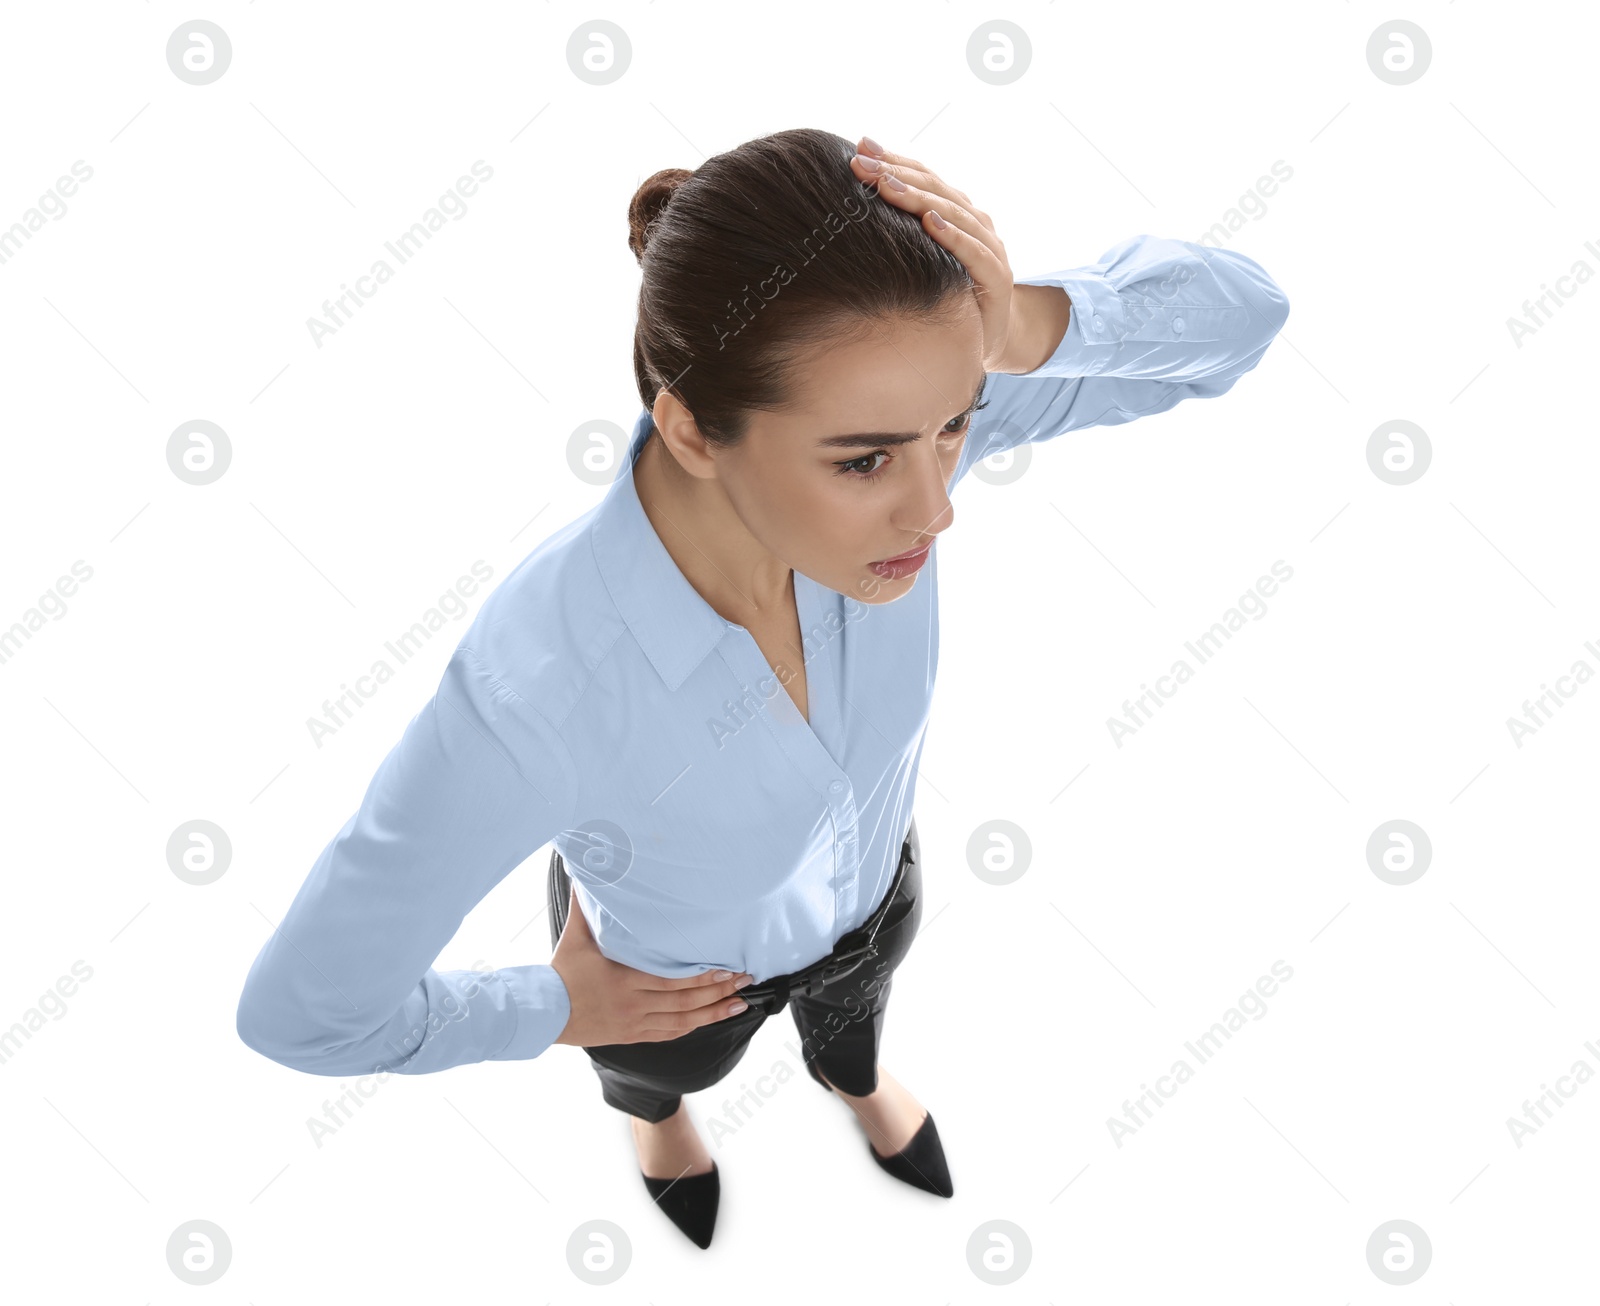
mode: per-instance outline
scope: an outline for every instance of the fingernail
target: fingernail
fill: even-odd
[[[936,210],[930,209],[928,212],[930,219],[937,229],[946,229],[949,225]]]
[[[861,139],[863,145],[874,153],[880,154],[884,153],[884,148],[874,140],[868,136],[863,136]]]
[[[748,1004],[742,1000],[738,1000],[731,1005],[730,1010],[730,1014],[737,1015],[748,1009]]]
[[[883,165],[877,160],[866,155],[858,154],[855,157],[866,171],[875,173],[880,171]]]
[[[724,981],[732,977],[733,972],[727,970],[719,969],[712,972],[712,978],[717,981]]]
[[[880,179],[881,184],[885,185],[895,192],[904,192],[907,188],[905,184],[892,174],[885,173]]]
[[[753,976],[745,975],[735,982],[735,989],[741,989],[754,982]]]

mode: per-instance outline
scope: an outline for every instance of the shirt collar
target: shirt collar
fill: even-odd
[[[592,532],[592,544],[598,567],[618,612],[667,687],[675,691],[731,628],[692,586],[667,551],[639,500],[633,474],[634,464],[653,427],[650,410],[641,410],[616,476],[599,508]]]

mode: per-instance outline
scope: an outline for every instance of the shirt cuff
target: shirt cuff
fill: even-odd
[[[555,1043],[571,1018],[570,996],[560,975],[553,966],[546,964],[504,968],[498,971],[513,999],[517,1022],[515,1030],[506,1046],[490,1060],[514,1060],[538,1057]]]
[[[1098,374],[1110,361],[1120,338],[1119,330],[1122,324],[1122,300],[1105,279],[1084,275],[1079,269],[1057,273],[1016,279],[1017,284],[1061,287],[1066,292],[1071,304],[1068,324],[1055,353],[1026,376],[1086,377]]]

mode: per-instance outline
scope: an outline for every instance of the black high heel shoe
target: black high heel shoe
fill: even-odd
[[[912,1186],[945,1198],[953,1197],[953,1185],[935,1122],[930,1112],[905,1148],[889,1157],[883,1157],[868,1143],[873,1160],[889,1174]]]
[[[879,1167],[894,1177],[912,1186],[946,1198],[953,1197],[953,1184],[935,1122],[930,1111],[916,1133],[901,1151],[888,1157],[881,1156],[868,1140],[869,1152]],[[808,1060],[804,1065],[812,1078],[830,1092],[835,1091]]]
[[[653,1178],[640,1171],[652,1199],[684,1234],[700,1248],[707,1248],[712,1240],[720,1199],[720,1180],[717,1165],[713,1159],[712,1169],[707,1173],[680,1177],[676,1179]]]

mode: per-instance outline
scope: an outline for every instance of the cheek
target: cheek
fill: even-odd
[[[820,547],[834,553],[851,552],[864,535],[871,536],[872,531],[870,490],[841,478],[826,491],[813,497],[806,515],[807,530],[818,539]]]
[[[815,554],[819,541],[827,539],[839,526],[840,508],[824,477],[820,478],[792,469],[776,470],[770,480],[764,481],[757,496],[741,506],[741,513],[754,534],[777,552],[792,554],[799,551]]]
[[[881,520],[882,506],[875,507],[871,489],[825,472],[814,475],[809,483],[791,485],[774,508],[787,538],[792,543],[796,556],[803,555],[817,562],[836,566],[854,563],[863,550],[869,550],[886,535]]]

